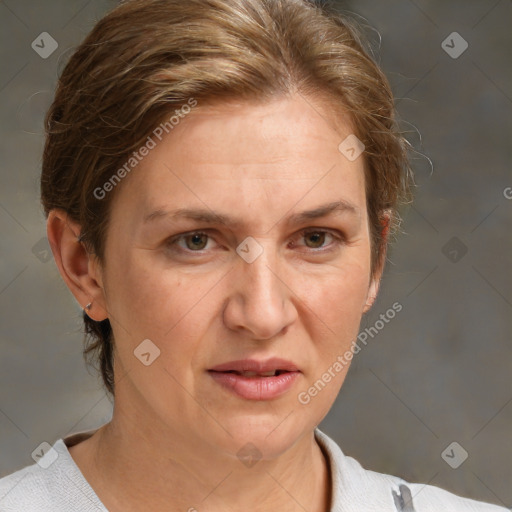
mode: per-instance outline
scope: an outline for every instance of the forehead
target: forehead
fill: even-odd
[[[281,214],[299,204],[303,209],[328,202],[343,201],[365,210],[364,177],[364,157],[349,161],[339,150],[337,146],[353,132],[348,120],[339,119],[334,125],[327,109],[299,96],[260,104],[237,103],[197,106],[164,136],[141,162],[125,182],[116,201],[129,208],[132,222],[142,220],[157,209],[199,206],[205,209],[222,206],[223,211],[252,212],[262,216],[266,213]]]

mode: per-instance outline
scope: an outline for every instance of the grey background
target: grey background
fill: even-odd
[[[506,187],[512,187],[510,136],[512,132],[511,0],[395,0],[375,1],[364,0],[338,3],[367,26],[368,36],[376,42],[378,58],[393,87],[403,128],[415,150],[413,162],[417,185],[414,205],[404,210],[404,232],[392,248],[379,297],[372,311],[363,319],[361,329],[369,328],[398,300],[404,309],[369,341],[355,359],[337,402],[320,427],[367,468],[435,485],[466,496],[512,507],[511,468],[512,383],[511,312],[512,301],[511,242],[512,200],[505,198]],[[95,375],[88,374],[81,357],[80,310],[59,275],[45,239],[45,223],[39,204],[38,189],[42,144],[42,118],[68,50],[80,42],[98,19],[116,2],[101,0],[54,0],[45,2],[10,0],[0,2],[1,46],[0,108],[2,115],[1,131],[0,258],[0,477],[32,462],[31,453],[42,441],[52,442],[70,433],[97,427],[110,419],[111,407]],[[42,31],[49,32],[59,45],[51,56],[43,60],[30,46]],[[458,469],[452,469],[440,455],[455,440],[470,454]],[[469,48],[454,60],[440,45],[454,31],[467,41]]]

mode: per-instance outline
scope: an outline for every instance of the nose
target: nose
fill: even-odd
[[[259,340],[267,340],[282,334],[299,316],[294,302],[293,283],[288,283],[284,270],[285,262],[279,262],[275,252],[270,249],[267,244],[262,253],[254,262],[248,263],[241,258],[235,262],[236,268],[230,273],[231,279],[228,287],[231,291],[224,309],[224,323],[230,329],[239,332],[252,339]]]

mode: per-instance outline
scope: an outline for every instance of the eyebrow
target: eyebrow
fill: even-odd
[[[162,208],[158,209],[146,215],[143,220],[144,224],[149,223],[162,218],[169,217],[174,220],[183,219],[193,220],[209,224],[222,224],[235,227],[239,226],[243,224],[243,220],[231,216],[215,212],[208,209],[196,209],[184,208],[168,211]],[[304,211],[290,215],[284,222],[288,225],[293,225],[302,223],[330,215],[347,213],[351,215],[359,216],[360,210],[356,205],[344,200],[340,200],[319,206],[313,209]]]

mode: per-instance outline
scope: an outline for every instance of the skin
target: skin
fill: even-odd
[[[351,162],[338,151],[338,146],[352,131],[347,118],[332,122],[329,117],[331,110],[297,95],[263,104],[197,106],[120,184],[113,202],[103,265],[76,240],[81,228],[57,209],[48,217],[48,236],[61,275],[80,304],[94,303],[88,314],[95,320],[110,319],[116,340],[115,369],[116,392],[113,419],[88,439],[70,449],[71,456],[109,511],[209,511],[297,511],[326,512],[331,500],[329,466],[312,433],[332,406],[349,368],[345,367],[307,406],[298,402],[298,394],[312,386],[356,338],[361,318],[376,297],[381,271],[370,277],[370,241],[364,184],[364,157]],[[291,390],[277,399],[256,402],[238,397],[214,382],[207,369],[230,360],[249,358],[261,360],[277,356],[294,362],[302,372]],[[144,224],[144,217],[158,209],[201,208],[239,218],[239,226],[162,217]],[[285,221],[291,215],[342,199],[355,209],[291,225]],[[150,339],[160,350],[160,356],[146,367],[132,353],[143,339]],[[257,240],[264,252],[252,263],[245,262],[235,250],[248,235]],[[250,441],[262,453],[262,459],[248,469],[235,454]],[[205,230],[208,238],[183,237],[175,241],[176,235]],[[300,234],[304,228],[328,231],[325,237]],[[341,242],[328,233],[343,235]]]

